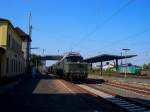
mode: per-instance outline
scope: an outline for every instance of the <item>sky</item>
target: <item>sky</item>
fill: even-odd
[[[135,58],[128,60],[134,64],[140,65],[150,62],[150,36],[150,0],[0,0],[0,18],[9,19],[13,25],[21,27],[24,31],[28,32],[28,17],[30,10],[32,13],[32,23],[33,27],[32,36],[32,47],[39,47],[39,50],[33,50],[32,52],[39,54],[42,54],[42,49],[46,49],[44,54],[64,54],[65,52],[74,51],[80,52],[85,58],[93,56],[100,54],[113,54],[120,55],[123,48],[127,48],[131,49],[127,54],[135,54],[139,55]]]

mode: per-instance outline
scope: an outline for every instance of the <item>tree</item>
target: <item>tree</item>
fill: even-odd
[[[150,63],[146,64],[144,64],[143,67],[143,69],[150,69]]]
[[[42,62],[40,58],[40,55],[32,54],[31,57],[31,65],[35,67],[41,66],[42,64]]]

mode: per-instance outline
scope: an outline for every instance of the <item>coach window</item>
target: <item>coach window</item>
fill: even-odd
[[[71,61],[70,57],[65,58],[67,59],[67,62],[70,62]]]
[[[67,57],[67,62],[82,62],[83,60],[83,58],[79,56],[73,56],[71,57]]]

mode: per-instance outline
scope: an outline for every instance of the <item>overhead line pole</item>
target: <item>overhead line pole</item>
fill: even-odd
[[[127,51],[131,50],[129,49],[121,49],[125,51],[125,79],[127,76]]]
[[[27,47],[28,45],[27,50],[28,50],[27,57],[27,72],[31,72],[31,42],[28,42]],[[29,21],[28,26],[29,24],[28,29],[28,34],[32,41],[32,31],[31,18],[32,16],[30,11],[28,17],[28,23]]]
[[[32,33],[32,24],[31,23],[32,15],[30,11],[29,18],[29,35],[31,39]]]

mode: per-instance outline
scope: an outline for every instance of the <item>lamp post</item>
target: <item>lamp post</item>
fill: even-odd
[[[45,50],[44,48],[42,51],[42,55],[44,56]]]
[[[121,50],[125,51],[125,79],[127,76],[127,60],[126,55],[127,57],[127,51],[131,50],[129,49],[123,49]]]

